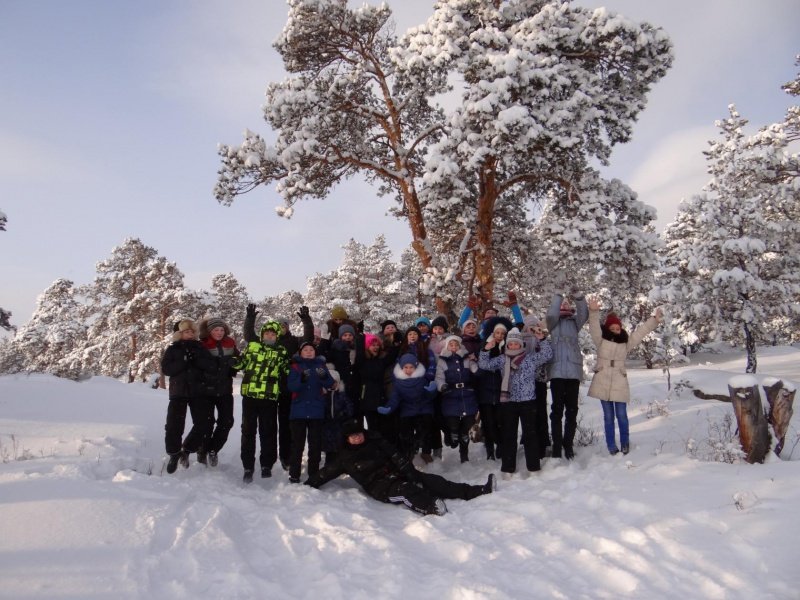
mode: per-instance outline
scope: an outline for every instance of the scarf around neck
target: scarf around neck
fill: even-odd
[[[506,358],[504,365],[501,386],[501,401],[503,401],[503,394],[508,394],[512,369],[516,372],[525,357],[525,350],[524,346],[515,350],[510,350],[507,345],[504,352]]]

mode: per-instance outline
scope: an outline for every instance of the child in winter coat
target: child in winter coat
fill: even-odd
[[[614,456],[619,452],[615,438],[615,417],[619,424],[620,436],[620,443],[623,454],[628,454],[630,448],[627,406],[630,396],[626,370],[626,358],[629,352],[641,342],[645,336],[652,332],[663,319],[663,313],[659,307],[655,314],[629,334],[623,329],[620,319],[613,313],[609,313],[601,327],[599,316],[600,304],[596,297],[588,300],[590,334],[597,349],[597,362],[588,395],[600,399],[603,410],[606,441],[609,453]]]
[[[425,376],[428,382],[435,380],[436,366],[436,357],[430,349],[427,343],[422,337],[420,331],[415,325],[407,329],[404,335],[403,340],[398,351],[400,356],[408,354],[412,354],[416,356],[418,363],[422,365],[425,370]]]
[[[242,371],[243,377],[241,387],[242,400],[241,457],[244,469],[244,483],[252,483],[255,463],[256,433],[258,432],[261,447],[260,456],[261,478],[271,477],[271,470],[278,458],[277,436],[278,432],[278,402],[281,391],[281,385],[288,369],[288,354],[285,347],[277,342],[282,329],[277,321],[267,321],[260,330],[260,341],[251,341],[233,367]]]
[[[357,336],[356,343],[356,358],[355,369],[358,373],[358,381],[361,387],[359,395],[359,402],[367,423],[367,427],[374,432],[379,431],[384,435],[382,424],[385,417],[377,412],[378,407],[385,405],[386,395],[385,375],[387,367],[393,366],[397,359],[397,347],[390,345],[385,349],[383,343],[379,337],[370,333]]]
[[[476,362],[483,343],[478,334],[478,323],[473,319],[468,319],[463,326],[461,338],[462,340],[462,346],[467,350],[469,357],[470,355]]]
[[[549,343],[540,332],[533,335],[539,342],[538,347],[524,348],[522,333],[514,327],[507,333],[504,353],[492,358],[489,353],[495,344],[494,338],[489,339],[479,358],[479,367],[491,371],[499,371],[502,375],[499,415],[501,420],[502,440],[502,463],[501,470],[506,478],[516,471],[517,438],[519,427],[521,422],[527,471],[538,471],[540,467],[539,447],[536,437],[536,404],[535,399],[536,369],[552,358],[552,349]]]
[[[308,475],[313,476],[320,468],[322,445],[322,431],[326,405],[325,390],[335,388],[336,383],[326,366],[324,357],[317,357],[315,348],[312,342],[302,342],[298,353],[293,358],[288,377],[288,388],[292,395],[289,419],[292,440],[289,467],[289,478],[291,483],[299,483],[302,458],[307,436],[308,440]]]
[[[394,383],[388,405],[377,408],[380,414],[387,415],[397,411],[400,415],[400,435],[401,449],[408,457],[412,457],[421,448],[421,458],[427,463],[432,462],[431,447],[431,435],[434,413],[433,398],[437,383],[427,381],[424,367],[413,354],[404,354],[394,369]]]
[[[575,291],[573,295],[575,306],[561,294],[554,295],[546,315],[547,328],[550,333],[554,356],[548,368],[552,401],[551,421],[552,435],[552,457],[561,457],[563,447],[564,457],[571,460],[574,456],[574,449],[573,445],[577,424],[579,389],[583,374],[583,358],[579,341],[579,332],[586,322],[588,317],[587,303],[582,293]],[[562,430],[562,417],[564,421]]]
[[[544,458],[546,454],[546,448],[550,446],[549,419],[547,402],[548,388],[548,364],[542,364],[536,371],[536,427],[540,458]],[[548,332],[543,321],[532,315],[526,315],[524,319],[523,336],[526,347],[536,347],[541,345],[535,335],[540,334],[546,338]]]
[[[479,362],[478,381],[478,400],[487,460],[496,460],[496,457],[501,456],[501,447],[502,439],[500,409],[500,396],[502,377],[499,371],[483,369]],[[505,336],[511,325],[507,319],[495,316],[486,321],[486,328],[491,327],[491,333],[488,337],[492,342],[492,346],[481,348],[488,350],[490,359],[502,356],[505,345]],[[487,343],[482,341],[481,346]]]
[[[427,344],[437,358],[441,352],[445,347],[446,341],[449,336],[448,331],[449,325],[445,316],[443,315],[439,315],[431,322],[431,334]]]
[[[461,338],[457,336],[449,336],[446,341],[445,347],[441,352],[437,362],[436,383],[440,395],[444,420],[446,428],[446,442],[452,448],[459,448],[461,463],[468,461],[469,431],[475,422],[478,406],[475,386],[478,367],[476,361],[468,357],[468,350],[463,347]]]
[[[179,463],[185,467],[189,467],[189,454],[199,450],[203,441],[208,435],[213,416],[210,405],[203,392],[207,376],[213,374],[214,367],[208,354],[196,337],[196,327],[193,321],[187,319],[176,322],[173,341],[165,351],[161,361],[161,372],[169,378],[169,400],[165,430],[165,444],[168,455],[167,472],[171,474],[175,472]],[[191,413],[193,426],[186,438],[181,442],[185,426],[187,407]]]
[[[215,370],[206,377],[207,384],[204,388],[204,394],[207,398],[211,412],[210,417],[211,421],[209,435],[203,443],[203,447],[197,451],[197,461],[215,468],[218,463],[218,453],[227,441],[229,432],[234,423],[233,377],[235,373],[233,366],[240,354],[232,337],[230,327],[221,318],[211,317],[200,322],[200,342],[209,354]],[[216,419],[213,417],[216,410]]]

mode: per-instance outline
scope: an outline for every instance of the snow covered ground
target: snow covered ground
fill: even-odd
[[[171,476],[163,472],[163,425],[167,402],[166,392],[98,377],[81,384],[40,375],[0,377],[0,597],[13,599],[340,598],[476,599],[481,598],[641,598],[800,598],[800,518],[800,451],[797,416],[789,433],[783,459],[772,456],[764,465],[715,463],[693,457],[714,454],[709,443],[732,405],[696,399],[685,385],[668,401],[662,372],[631,369],[632,452],[610,457],[604,447],[599,401],[583,400],[581,426],[597,431],[595,444],[577,449],[577,460],[547,459],[540,474],[501,482],[497,493],[468,502],[449,500],[447,516],[426,517],[369,499],[350,481],[343,477],[319,490],[289,484],[283,474],[246,487],[241,483],[238,420],[216,470],[193,464]],[[724,393],[727,378],[744,370],[743,356],[729,354],[693,356],[694,365],[673,370],[673,385],[683,381],[713,393]],[[499,465],[481,460],[482,448],[473,446],[471,463],[460,465],[456,451],[445,450],[445,459],[429,467],[456,480],[483,482]],[[800,382],[800,351],[793,348],[763,348],[759,356],[759,378],[774,376]]]

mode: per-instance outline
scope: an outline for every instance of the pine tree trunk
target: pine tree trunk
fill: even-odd
[[[763,463],[769,449],[770,437],[767,425],[767,420],[761,405],[761,399],[758,386],[742,388],[735,388],[727,385],[737,421],[741,446],[749,463]]]
[[[480,183],[476,229],[475,270],[475,285],[479,290],[484,303],[492,303],[494,287],[493,250],[493,219],[496,202],[499,194],[496,179],[496,158],[492,157],[486,160],[482,167],[479,179]],[[483,311],[487,306],[481,306]]]
[[[755,339],[752,334],[748,325],[743,325],[745,337],[745,345],[747,356],[746,373],[750,373],[755,374],[757,371],[757,353]]]
[[[782,381],[777,381],[774,385],[764,388],[770,408],[768,415],[768,422],[777,441],[774,450],[776,455],[780,456],[785,440],[786,433],[793,414],[793,403],[797,389],[787,389],[784,385]]]

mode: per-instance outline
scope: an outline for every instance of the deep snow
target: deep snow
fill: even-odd
[[[783,460],[772,455],[764,465],[730,464],[697,459],[715,452],[707,442],[731,408],[730,404],[696,399],[687,384],[724,394],[728,378],[744,371],[741,353],[695,355],[692,366],[672,370],[672,382],[679,390],[667,401],[666,380],[659,370],[630,369],[632,453],[610,457],[604,447],[599,401],[582,399],[581,424],[596,431],[595,444],[577,449],[577,460],[547,459],[540,474],[500,482],[497,493],[468,502],[448,500],[449,514],[431,518],[370,500],[346,477],[317,490],[290,484],[283,473],[245,488],[238,456],[240,404],[237,396],[236,424],[216,470],[196,464],[168,476],[163,469],[163,428],[167,392],[98,377],[82,384],[42,375],[0,377],[0,597],[17,599],[334,598],[569,598],[800,598],[798,560],[800,476],[797,417],[788,435]],[[482,460],[482,448],[473,446],[469,463],[461,465],[454,450],[429,468],[457,480],[481,482],[500,465]],[[758,380],[771,376],[800,381],[800,351],[793,348],[760,348]]]

